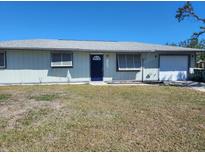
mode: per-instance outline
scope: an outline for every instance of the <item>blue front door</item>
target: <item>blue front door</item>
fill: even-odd
[[[91,81],[102,81],[103,79],[103,55],[90,55],[90,69]]]

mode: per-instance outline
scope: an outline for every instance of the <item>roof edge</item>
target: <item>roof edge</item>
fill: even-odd
[[[0,50],[29,50],[33,51],[31,50],[44,51],[88,51],[86,52],[93,51],[110,52],[119,52],[117,51],[122,52],[205,52],[205,50],[203,49],[196,49],[195,51],[195,48],[190,48],[193,50],[172,50],[166,51],[168,50],[139,50],[141,51],[137,50],[113,50],[101,49],[97,50],[93,49],[89,49],[73,48],[42,48],[34,47],[36,48],[32,47],[33,48],[25,47],[0,47]]]

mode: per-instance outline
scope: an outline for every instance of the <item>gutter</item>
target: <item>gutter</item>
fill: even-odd
[[[114,50],[110,49],[111,50],[105,49],[88,49],[72,48],[37,48],[21,47],[0,47],[0,50],[22,50],[37,51],[35,50],[42,51],[86,51],[84,52],[88,51],[87,52],[93,51],[106,52],[117,52],[115,51],[122,52],[141,52],[139,53],[146,52],[155,52],[155,50],[116,50],[118,49]]]
[[[36,48],[26,47],[0,47],[0,50],[28,50],[32,51],[30,50],[47,51],[69,51],[67,50],[72,51],[83,51],[87,52],[91,51],[108,52],[137,52],[141,53],[146,52],[164,52],[162,53],[167,52],[205,52],[205,50],[203,49],[197,49],[189,50],[191,49],[183,50],[122,50],[114,49],[116,50],[110,49],[111,50],[105,49],[89,49],[73,48],[42,48],[34,47]]]

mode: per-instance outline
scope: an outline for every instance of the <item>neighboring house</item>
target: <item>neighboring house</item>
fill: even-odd
[[[196,64],[197,68],[200,68],[205,69],[205,60],[199,60]]]
[[[59,40],[48,40],[38,39],[35,40],[4,41],[0,42],[0,83],[46,83],[69,82],[79,82],[100,81],[111,82],[119,80],[142,81],[159,81],[170,80],[174,81],[179,80],[187,80],[190,73],[192,73],[195,66],[195,55],[197,51],[201,51],[203,50],[179,47],[160,45],[148,44],[133,42],[115,42],[93,41],[81,41]]]

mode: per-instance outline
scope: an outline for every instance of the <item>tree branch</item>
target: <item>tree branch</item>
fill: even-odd
[[[178,9],[177,12],[176,16],[175,16],[180,23],[183,20],[188,17],[192,17],[194,18],[198,21],[203,22],[201,23],[205,24],[205,18],[202,18],[200,17],[196,14],[195,13],[193,8],[190,2],[186,2],[184,6],[183,7]],[[201,35],[205,33],[205,27],[203,26],[201,26],[200,29],[202,31],[193,33],[192,38],[197,38]]]
[[[193,33],[192,38],[197,38],[201,35],[205,33],[205,30],[202,31]]]
[[[177,11],[176,18],[177,18],[179,22],[183,20],[184,20],[185,17],[189,17],[191,16],[195,18],[196,20],[201,21],[204,23],[205,23],[205,18],[202,18],[195,14],[194,11],[194,10],[190,2],[186,2],[184,6],[183,7],[178,9]]]
[[[205,23],[205,19],[201,18],[192,11],[190,13],[191,16],[195,18],[195,19],[203,22],[204,23]],[[187,13],[189,13],[188,11]]]

